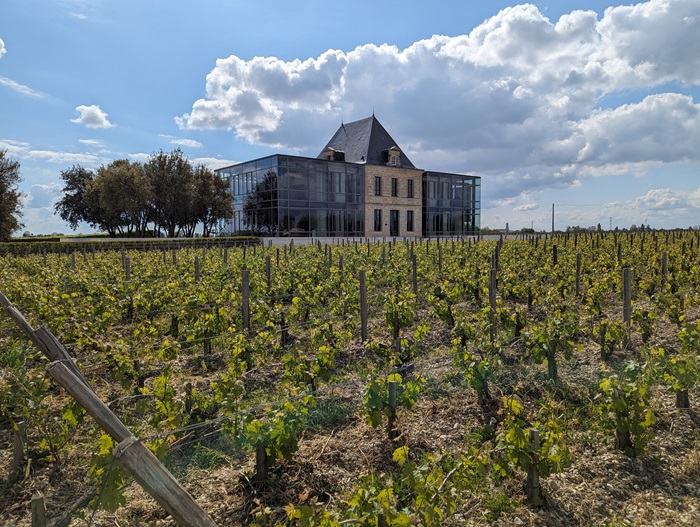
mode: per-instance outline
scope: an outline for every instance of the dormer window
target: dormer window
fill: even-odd
[[[401,167],[401,159],[400,157],[401,153],[398,147],[393,146],[385,152],[386,157],[385,157],[387,165],[395,167]]]

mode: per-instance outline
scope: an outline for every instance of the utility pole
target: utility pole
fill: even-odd
[[[555,205],[553,202],[552,207],[552,224],[551,231],[553,235],[555,231]]]

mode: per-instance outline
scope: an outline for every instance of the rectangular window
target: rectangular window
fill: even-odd
[[[397,178],[392,178],[391,181],[391,196],[394,197],[398,196],[398,182]]]
[[[391,155],[391,164],[392,166],[396,166],[397,164],[397,156],[395,155]]]
[[[381,177],[377,176],[375,176],[374,187],[374,195],[376,196],[380,196],[381,194]]]
[[[412,198],[414,197],[413,190],[413,179],[408,179],[407,182],[407,196],[408,198]]]
[[[407,211],[406,220],[406,230],[411,233],[414,229],[414,213],[411,209]]]
[[[382,230],[382,213],[381,209],[374,209],[374,232],[378,232]]]

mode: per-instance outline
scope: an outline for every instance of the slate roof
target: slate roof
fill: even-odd
[[[373,165],[386,165],[386,156],[385,152],[393,146],[397,146],[401,151],[401,168],[416,168],[408,158],[406,154],[397,144],[374,115],[367,118],[349,123],[343,123],[317,157],[322,159],[324,151],[328,148],[345,152],[345,162],[362,163]]]

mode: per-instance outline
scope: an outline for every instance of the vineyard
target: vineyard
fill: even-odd
[[[467,239],[266,246],[94,251],[0,256],[0,291],[33,328],[44,327],[65,347],[84,382],[140,441],[157,456],[217,525],[301,526],[600,525],[696,526],[700,524],[700,236],[691,230],[666,232],[573,234],[500,240]],[[6,311],[0,314],[0,525],[99,526],[175,525],[175,521],[135,482],[114,455],[117,444],[49,374],[53,367]]]

